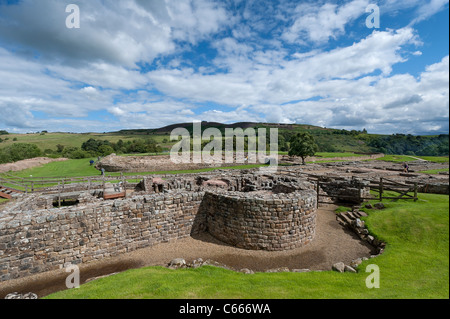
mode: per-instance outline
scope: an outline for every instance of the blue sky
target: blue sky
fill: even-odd
[[[21,133],[45,130],[72,132],[103,132],[136,128],[155,128],[180,122],[211,121],[230,123],[244,121],[310,124],[341,129],[366,129],[371,133],[440,134],[449,132],[449,0],[374,1],[364,0],[336,1],[259,1],[161,0],[84,0],[80,1],[48,0],[0,1],[0,129]],[[80,29],[66,27],[66,6],[74,3],[80,8]],[[376,4],[380,11],[380,28],[368,28],[366,21],[372,11],[365,12],[369,4]]]

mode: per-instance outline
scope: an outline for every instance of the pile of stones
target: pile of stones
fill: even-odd
[[[346,227],[356,233],[361,240],[365,240],[370,244],[375,247],[377,255],[381,254],[383,252],[386,245],[385,243],[370,235],[368,230],[365,226],[365,222],[360,219],[362,217],[366,217],[367,215],[365,212],[361,211],[357,207],[350,211],[338,213],[336,217],[338,221],[342,226]],[[379,205],[375,203],[375,208],[381,209],[385,206],[383,204]]]
[[[357,207],[353,207],[352,211],[348,211],[339,213],[336,216],[337,221],[343,226],[351,230],[362,240],[366,241],[375,248],[376,254],[369,257],[373,258],[383,253],[386,243],[383,242],[371,235],[368,230],[365,226],[365,222],[361,220],[362,217],[366,217],[368,215],[364,212],[359,210],[360,207],[356,206]],[[339,262],[333,265],[332,269],[339,272],[357,272],[356,269],[363,261],[369,258],[363,257],[352,261],[350,265],[346,265],[341,262]],[[374,206],[367,204],[366,208],[375,209],[383,209],[384,207],[383,203],[376,203]]]

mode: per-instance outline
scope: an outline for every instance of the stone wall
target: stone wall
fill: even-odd
[[[125,200],[105,201],[99,204],[67,208],[36,211],[22,212],[20,218],[16,216],[2,216],[0,223],[0,282],[33,274],[57,269],[67,263],[77,264],[120,254],[138,249],[188,236],[192,233],[204,231],[205,227],[205,219],[199,209],[204,193],[189,193],[185,192],[180,194],[139,196]]]
[[[323,176],[320,179],[320,186],[327,195],[331,197],[333,201],[340,202],[360,204],[363,198],[368,198],[370,195],[370,191],[369,182],[361,179],[353,178],[342,178],[332,177],[328,178]]]
[[[148,178],[139,185],[146,190],[135,192],[131,197],[114,200],[105,200],[95,197],[88,190],[77,194],[79,205],[53,209],[54,194],[46,195],[39,194],[25,195],[24,201],[13,203],[0,213],[0,282],[60,268],[66,265],[84,263],[103,258],[115,256],[138,249],[182,238],[205,231],[227,243],[248,249],[282,250],[295,248],[306,244],[314,238],[315,230],[316,198],[313,184],[289,178],[250,174],[244,174],[238,177],[217,174],[211,175],[164,178]],[[154,188],[162,183],[163,188]]]
[[[235,158],[233,163],[226,163],[224,156],[222,162],[216,163],[208,163],[204,162],[200,163],[194,163],[193,159],[186,163],[176,163],[172,161],[170,155],[148,156],[119,156],[112,154],[106,157],[105,157],[98,162],[95,167],[98,169],[104,168],[108,172],[153,172],[164,171],[187,170],[192,170],[208,168],[214,168],[234,166],[242,165],[246,163],[236,163]],[[249,163],[253,165],[258,163]]]
[[[418,192],[423,193],[427,193],[440,194],[449,195],[449,184],[439,183],[424,183],[419,185],[418,186]]]
[[[247,249],[260,249],[272,251],[291,249],[308,244],[315,237],[316,209],[316,199],[315,192],[311,190],[295,192],[281,196],[274,194],[259,196],[249,193],[228,192],[224,193],[205,193],[203,204],[207,218],[207,231],[219,240],[237,247]]]

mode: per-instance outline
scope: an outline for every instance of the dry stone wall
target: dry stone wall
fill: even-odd
[[[314,191],[308,190],[278,196],[274,194],[258,197],[250,193],[229,192],[225,193],[206,193],[203,203],[206,213],[207,230],[211,235],[224,242],[245,249],[260,249],[272,251],[291,249],[307,244],[314,238],[316,217],[316,201]]]
[[[13,206],[0,212],[0,282],[65,267],[69,264],[78,264],[115,256],[138,249],[182,238],[205,231],[226,243],[247,249],[284,250],[305,245],[314,238],[316,197],[312,184],[283,177],[271,177],[246,174],[239,177],[213,176],[175,178],[171,179],[149,179],[140,184],[149,192],[138,191],[131,197],[114,200],[99,199],[86,192],[78,197],[80,205],[60,208],[50,207],[54,195],[34,198],[35,194],[25,204]],[[161,184],[163,188],[154,188]]]
[[[56,269],[69,263],[77,264],[112,256],[116,256],[123,253],[188,236],[192,233],[204,231],[204,219],[199,209],[204,193],[189,193],[185,192],[180,194],[139,196],[125,200],[105,201],[100,204],[69,208],[22,212],[21,217],[9,220],[4,217],[0,223],[0,281],[7,280]]]

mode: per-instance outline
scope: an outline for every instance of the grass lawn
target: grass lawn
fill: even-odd
[[[46,133],[44,134],[37,133],[33,134],[11,134],[3,136],[9,139],[0,144],[0,149],[14,143],[31,143],[36,145],[43,151],[47,149],[57,150],[56,145],[60,144],[66,147],[81,147],[82,144],[91,138],[102,140],[108,140],[114,143],[121,139],[125,142],[129,140],[151,138],[160,143],[161,143],[164,138],[163,136],[155,135],[148,136],[146,135],[125,135],[109,133],[86,133],[82,134],[62,133]]]
[[[160,267],[149,267],[131,270],[112,276],[96,280],[83,285],[78,289],[67,290],[53,294],[46,298],[55,299],[136,298],[142,299],[207,298],[215,299],[240,298],[244,299],[253,298],[294,299],[355,298],[360,299],[449,298],[449,197],[445,195],[419,194],[420,201],[415,202],[409,201],[385,202],[386,210],[366,210],[369,216],[364,219],[370,232],[387,243],[385,251],[382,255],[364,262],[358,267],[358,273],[339,273],[331,271],[300,273],[257,273],[253,275],[247,275],[209,266],[195,269],[171,270]],[[369,264],[378,265],[380,272],[380,288],[366,288],[366,279],[369,274],[364,271]]]
[[[35,167],[17,172],[10,173],[12,175],[25,178],[30,176],[35,177],[72,177],[93,176],[100,175],[100,172],[92,166],[91,167],[89,161],[92,159],[78,159],[74,160],[70,160],[59,162],[52,162],[41,166]]]
[[[340,157],[361,157],[366,155],[361,154],[357,154],[350,152],[319,152],[314,155],[314,156],[319,157],[329,158]]]
[[[449,157],[431,156],[416,156],[418,157],[425,160],[438,163],[449,163]]]
[[[422,171],[419,173],[432,174],[439,174],[439,172],[448,172],[449,170],[449,168],[445,168],[443,169],[438,169],[430,170]]]
[[[89,164],[90,159],[79,159],[75,160],[69,160],[61,162],[53,162],[41,166],[28,169],[17,172],[9,173],[12,175],[25,178],[32,176],[33,178],[44,177],[77,177],[100,176],[100,172]],[[180,174],[187,173],[206,172],[221,169],[247,169],[265,166],[267,166],[262,164],[252,164],[248,165],[240,165],[227,167],[213,168],[207,168],[195,170],[186,170],[164,171],[150,172],[128,173],[124,173],[124,175],[132,176],[154,174]],[[105,173],[110,176],[120,176],[120,173]]]
[[[394,162],[409,162],[417,160],[416,158],[419,158],[424,160],[433,162],[438,163],[448,163],[449,161],[449,157],[433,156],[413,156],[413,157],[406,155],[388,155],[384,156],[375,160]]]

